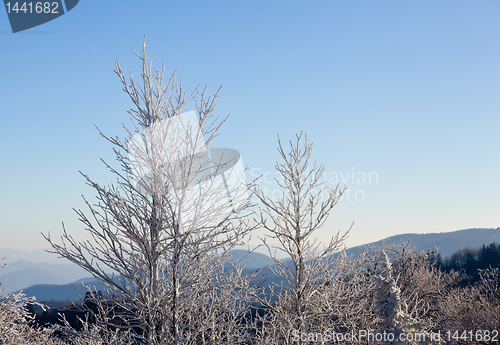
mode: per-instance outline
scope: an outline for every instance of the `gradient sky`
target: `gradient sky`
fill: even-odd
[[[500,2],[496,0],[468,1],[371,1],[318,0],[314,1],[195,1],[83,0],[70,12],[46,24],[12,35],[6,12],[0,9],[0,114],[2,131],[0,138],[0,248],[29,249],[48,247],[39,232],[62,235],[61,221],[78,240],[86,235],[71,208],[84,208],[81,194],[93,199],[93,190],[85,184],[79,170],[104,184],[114,180],[98,159],[114,160],[110,144],[100,138],[94,124],[110,135],[123,135],[121,123],[129,120],[126,111],[132,106],[113,71],[115,60],[138,76],[139,62],[131,48],[140,49],[145,34],[154,65],[177,69],[186,87],[206,84],[212,93],[222,86],[216,114],[230,116],[214,146],[236,148],[249,168],[248,175],[274,173],[278,132],[285,143],[303,130],[314,145],[313,158],[326,166],[330,186],[334,186],[335,177],[349,188],[350,200],[344,199],[335,207],[325,227],[317,235],[323,240],[355,223],[346,245],[357,245],[401,233],[445,232],[468,228],[500,226]],[[272,192],[274,184],[260,183]],[[365,173],[367,181],[358,180]]]

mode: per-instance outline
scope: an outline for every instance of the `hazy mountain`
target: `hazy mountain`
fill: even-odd
[[[493,242],[500,243],[500,227],[496,228],[486,229],[483,228],[461,230],[452,232],[419,234],[404,234],[392,236],[372,243],[350,248],[349,251],[357,255],[361,249],[369,245],[378,246],[384,244],[388,245],[399,244],[403,241],[411,240],[410,245],[420,251],[424,251],[438,247],[441,255],[443,259],[449,256],[458,250],[467,247],[476,248],[480,247],[484,244],[489,244]]]
[[[43,271],[47,271],[54,275],[58,276],[65,279],[67,283],[71,282],[88,275],[88,273],[77,265],[69,262],[56,264],[52,263],[36,263],[23,260],[8,263],[0,272],[2,275],[30,268],[34,268]]]
[[[246,252],[248,252],[248,248],[254,252],[252,253],[258,253],[263,254],[268,257],[269,257],[269,251],[266,246],[262,245],[259,246],[255,245],[241,245],[235,247],[235,250],[242,250]],[[279,250],[277,250],[275,254],[277,258],[282,260],[288,258],[288,257],[283,251]],[[269,242],[268,244],[273,252],[275,251],[275,247],[279,247],[281,245],[278,243]]]
[[[232,251],[231,260],[241,260],[240,264],[247,269],[258,269],[275,264],[274,260],[268,256],[264,254],[253,251],[250,254],[248,250],[241,249],[237,249]]]
[[[19,261],[11,262],[5,267],[0,270],[0,278],[3,282],[3,288],[11,291],[11,292],[20,290],[36,284],[66,284],[90,275],[78,266],[70,263],[59,264],[49,263],[36,263],[23,260]],[[0,295],[5,294],[6,292],[0,293]]]
[[[0,249],[0,259],[5,257],[5,260],[1,261],[4,263],[10,263],[22,260],[31,262],[36,263],[45,263],[66,264],[69,262],[63,258],[58,258],[58,255],[56,254],[46,252],[46,249],[38,249],[30,251],[26,251],[10,249]]]
[[[35,283],[48,284],[63,284],[67,282],[65,280],[57,276],[53,275],[48,271],[44,270],[44,271],[34,268],[27,268],[22,270],[13,272],[6,274],[2,274],[0,277],[3,282],[4,282],[2,288],[13,292],[23,289],[32,285]],[[5,290],[3,294],[8,293]]]

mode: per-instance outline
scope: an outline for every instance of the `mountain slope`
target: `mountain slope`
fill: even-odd
[[[246,268],[250,270],[254,269],[258,269],[275,264],[274,260],[268,256],[264,254],[260,253],[254,251],[254,252],[249,253],[248,250],[237,249],[232,251],[231,260],[241,260],[240,264]]]
[[[482,228],[474,229],[468,229],[451,232],[441,233],[413,234],[403,234],[392,236],[376,242],[355,247],[349,248],[349,253],[358,254],[360,250],[370,245],[377,246],[384,244],[388,245],[399,244],[403,241],[411,240],[410,245],[420,251],[424,251],[431,250],[438,246],[441,257],[446,258],[458,250],[467,247],[476,248],[480,247],[484,244],[489,244],[493,242],[500,243],[500,227],[487,229]]]

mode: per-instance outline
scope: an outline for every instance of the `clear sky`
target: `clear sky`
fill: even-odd
[[[314,145],[313,158],[326,166],[329,186],[346,184],[350,193],[333,211],[319,237],[324,240],[338,230],[345,230],[355,222],[347,245],[357,245],[401,233],[445,232],[468,228],[500,226],[500,2],[496,0],[343,1],[339,0],[294,1],[238,1],[82,0],[72,11],[46,24],[12,35],[5,10],[0,9],[0,248],[29,249],[48,247],[39,232],[59,236],[62,232],[61,221],[77,239],[85,235],[72,208],[84,208],[81,194],[93,199],[93,190],[86,186],[79,170],[104,183],[113,181],[99,159],[113,161],[112,146],[99,136],[94,124],[110,135],[122,135],[121,122],[129,120],[126,111],[132,106],[113,71],[116,57],[124,67],[139,75],[139,62],[131,48],[140,49],[145,34],[154,65],[177,69],[186,87],[206,84],[213,93],[222,85],[217,114],[230,116],[214,146],[236,148],[249,168],[247,178],[265,173],[269,182],[277,158],[277,132],[285,142],[304,130]],[[261,185],[273,191],[274,186],[263,181]]]

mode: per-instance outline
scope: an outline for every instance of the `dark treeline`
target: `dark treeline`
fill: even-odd
[[[483,245],[481,248],[475,249],[467,247],[456,252],[443,260],[439,253],[437,257],[436,264],[442,271],[449,272],[453,270],[462,272],[465,278],[462,283],[462,285],[468,285],[476,282],[480,280],[479,270],[483,270],[489,268],[497,268],[500,264],[500,246],[494,242],[488,245]]]
[[[66,319],[73,328],[80,331],[82,327],[82,324],[80,320],[84,320],[92,316],[91,312],[96,311],[95,308],[90,302],[89,297],[89,293],[87,293],[84,300],[80,302],[60,301],[53,300],[47,301],[42,301],[41,303],[44,307],[43,309],[38,305],[32,303],[28,303],[28,310],[33,316],[34,325],[37,327],[45,327],[51,325],[64,325],[61,319],[62,318]],[[98,293],[102,295],[101,291]]]

